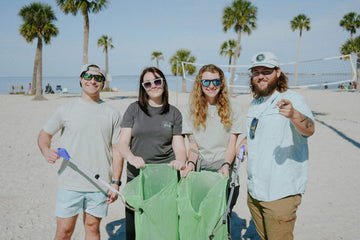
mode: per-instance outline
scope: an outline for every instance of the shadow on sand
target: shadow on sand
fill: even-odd
[[[260,240],[260,237],[258,235],[253,221],[251,220],[249,224],[249,228],[248,226],[247,228],[246,219],[239,218],[237,214],[233,212],[232,214],[231,221],[231,234],[232,240]],[[106,230],[109,236],[108,240],[126,240],[125,231],[125,218],[111,222],[106,225]],[[244,232],[243,236],[242,232]]]
[[[360,148],[360,143],[351,138],[347,136],[342,132],[330,125],[325,122],[315,118],[315,122],[316,121],[332,130],[345,140],[354,145],[355,147]],[[327,115],[326,113],[313,112],[314,116],[322,116]]]

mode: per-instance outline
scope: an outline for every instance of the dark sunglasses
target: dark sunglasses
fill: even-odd
[[[155,87],[161,87],[163,84],[163,78],[158,78],[152,81],[143,82],[142,85],[144,88],[145,89],[150,89],[154,83]]]
[[[214,86],[218,86],[220,85],[222,81],[221,78],[217,78],[219,79],[215,79],[209,80],[205,79],[201,80],[202,84],[204,87],[208,87],[210,84],[212,82]]]
[[[95,81],[97,82],[101,82],[105,81],[105,80],[104,76],[100,75],[94,75],[90,73],[86,73],[83,75],[83,79],[87,80],[88,81],[92,80],[94,78]]]
[[[259,119],[255,118],[254,117],[251,123],[249,133],[250,139],[254,139],[255,135],[255,133]]]
[[[259,76],[261,73],[263,76],[267,76],[270,75],[274,72],[275,68],[271,69],[264,70],[260,72],[256,71],[252,72],[252,76],[255,77]]]

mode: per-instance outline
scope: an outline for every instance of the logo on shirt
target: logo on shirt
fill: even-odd
[[[173,124],[169,121],[163,121],[162,124],[163,127],[166,128],[172,128],[173,126]]]

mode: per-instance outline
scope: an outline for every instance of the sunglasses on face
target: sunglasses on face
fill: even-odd
[[[144,89],[150,89],[154,83],[155,87],[161,87],[163,84],[163,78],[158,78],[152,81],[143,82],[142,85]]]
[[[90,73],[86,73],[83,75],[83,79],[87,80],[88,81],[92,80],[94,78],[95,81],[97,82],[101,82],[105,81],[105,80],[104,76],[100,75],[94,75]]]
[[[217,78],[219,79],[215,79],[209,80],[205,79],[201,80],[202,84],[204,87],[208,87],[210,84],[212,82],[214,86],[219,86],[221,83],[221,78]]]
[[[276,69],[269,69],[262,71],[258,71],[252,72],[252,76],[255,77],[259,76],[261,73],[264,77],[265,76],[271,75],[274,71]]]
[[[249,133],[250,139],[254,139],[255,135],[255,133],[259,119],[255,118],[254,118],[251,123]]]

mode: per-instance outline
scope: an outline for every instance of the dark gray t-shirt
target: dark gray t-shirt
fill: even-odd
[[[121,128],[132,128],[132,134],[130,144],[130,149],[135,156],[139,156],[143,158],[146,164],[161,163],[169,163],[173,160],[175,160],[175,155],[172,146],[172,139],[173,135],[181,135],[182,131],[182,116],[179,110],[171,104],[168,112],[164,114],[160,114],[161,110],[161,107],[154,107],[148,106],[148,109],[151,116],[146,115],[141,109],[137,101],[135,103],[130,104],[123,117],[121,124]],[[127,176],[132,179],[139,174],[139,170],[130,164],[127,164]]]

